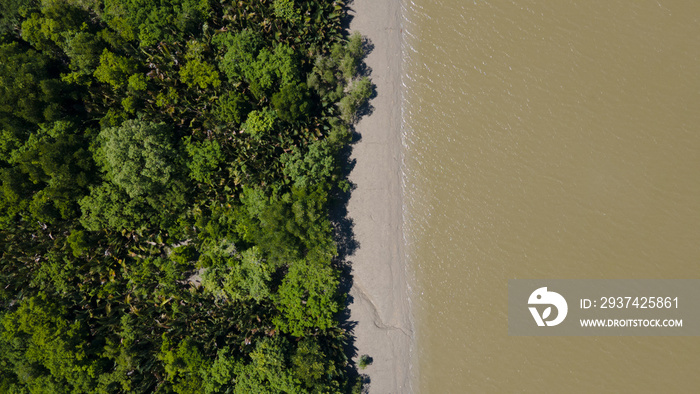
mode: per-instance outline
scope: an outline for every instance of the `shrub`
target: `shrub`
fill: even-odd
[[[358,362],[358,366],[360,369],[364,369],[368,366],[372,364],[373,360],[369,355],[365,354],[360,357]]]

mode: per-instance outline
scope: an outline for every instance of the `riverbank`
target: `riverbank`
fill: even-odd
[[[404,252],[402,195],[401,178],[401,2],[396,0],[356,0],[349,5],[351,17],[350,30],[359,32],[370,41],[372,49],[365,61],[371,72],[370,76],[376,87],[377,95],[371,102],[373,109],[371,115],[362,118],[355,128],[362,138],[353,146],[351,159],[356,161],[349,178],[355,186],[348,204],[348,215],[354,223],[353,232],[359,247],[349,259],[352,263],[353,285],[351,289],[350,320],[356,323],[354,330],[357,355],[369,354],[374,361],[362,372],[370,377],[369,393],[411,393],[411,348],[414,338],[410,310]]]

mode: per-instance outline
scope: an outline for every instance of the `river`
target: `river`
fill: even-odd
[[[700,266],[700,1],[524,1],[407,0],[404,4],[403,97],[405,233],[409,263],[413,274],[413,308],[416,319],[418,372],[415,389],[422,393],[513,392],[690,392],[700,388],[700,337],[508,337],[507,280],[529,278],[699,278]]]

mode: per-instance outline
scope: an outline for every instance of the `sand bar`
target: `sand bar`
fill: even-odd
[[[350,30],[359,32],[369,39],[373,47],[365,62],[371,70],[371,79],[376,86],[377,96],[370,102],[374,109],[371,115],[363,117],[356,128],[362,139],[353,146],[352,157],[357,162],[349,177],[355,188],[348,204],[348,214],[354,223],[354,234],[359,246],[350,260],[353,268],[353,285],[351,291],[350,320],[357,323],[354,330],[358,355],[369,354],[374,362],[362,372],[370,377],[369,393],[411,393],[411,348],[414,338],[409,303],[402,228],[401,150],[401,2],[396,0],[356,0],[349,4],[351,19]]]

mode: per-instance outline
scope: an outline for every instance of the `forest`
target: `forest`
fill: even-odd
[[[328,208],[348,187],[338,154],[350,142],[353,123],[373,92],[370,80],[359,73],[364,52],[361,35],[348,36],[342,24],[347,12],[345,1],[263,0],[0,0],[0,341],[0,393],[359,393],[363,384],[345,349],[351,334],[339,326],[338,317],[345,307],[334,229]]]

